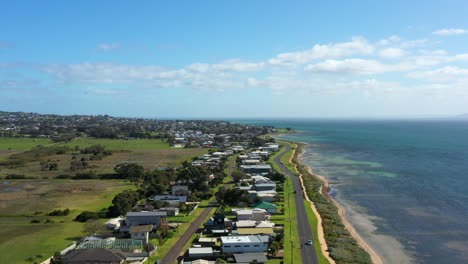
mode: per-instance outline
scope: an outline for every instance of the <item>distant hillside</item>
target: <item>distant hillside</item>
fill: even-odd
[[[457,118],[464,119],[468,119],[468,113],[464,113],[466,114],[462,114],[455,117]]]

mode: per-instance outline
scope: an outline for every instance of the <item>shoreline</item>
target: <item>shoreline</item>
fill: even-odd
[[[318,179],[323,183],[320,189],[321,194],[325,196],[329,202],[332,202],[338,209],[338,214],[341,219],[343,224],[360,246],[370,255],[371,259],[374,264],[383,264],[382,258],[380,256],[364,239],[356,230],[352,224],[348,220],[345,213],[346,213],[345,208],[340,204],[328,193],[329,188],[329,181],[324,177],[313,172],[312,168],[304,163],[302,157],[305,152],[305,148],[311,145],[306,143],[300,142],[293,142],[295,143],[306,144],[302,150],[298,155],[298,159],[301,164],[305,166],[310,174]],[[315,205],[311,200],[312,207],[313,210],[319,220],[318,225],[319,225],[318,229],[319,239],[321,242],[324,241],[324,247],[322,247],[322,251],[326,251],[328,247],[325,240],[323,231],[323,227],[321,225],[321,217],[316,210]],[[301,173],[299,177],[305,194],[307,194],[307,192],[303,184],[302,175]],[[328,251],[327,254],[324,254],[328,260],[329,256]],[[306,195],[306,199],[310,201],[307,195]],[[297,163],[293,165],[297,167]],[[332,259],[331,263],[335,263]]]

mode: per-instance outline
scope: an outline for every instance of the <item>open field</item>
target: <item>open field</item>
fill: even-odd
[[[99,174],[102,173],[112,173],[115,165],[122,163],[137,163],[148,169],[152,169],[160,167],[171,167],[178,166],[182,161],[191,159],[192,157],[204,154],[208,152],[208,149],[197,148],[195,149],[167,149],[161,148],[149,149],[139,148],[141,149],[127,150],[114,150],[112,155],[101,160],[89,161],[90,165],[93,166],[92,170]],[[10,174],[20,174],[32,177],[42,178],[45,177],[50,178],[62,174],[67,174],[72,175],[77,173],[69,170],[72,155],[54,155],[46,158],[58,162],[58,171],[42,171],[40,165],[39,161],[26,163],[24,166],[14,168],[0,167],[0,176]],[[77,155],[77,157],[86,156],[84,155]],[[1,152],[0,154],[0,160],[2,157]]]
[[[135,188],[133,184],[118,180],[82,180],[78,181],[66,180],[2,180],[0,187],[0,222],[3,227],[0,231],[0,256],[2,256],[2,263],[30,263],[39,262],[50,256],[56,251],[61,250],[83,235],[82,230],[83,224],[72,221],[82,210],[98,211],[109,206],[115,195],[123,190]],[[72,210],[69,216],[45,216],[44,214],[55,209],[65,209],[66,207]],[[35,224],[29,222],[33,219],[39,219],[42,223]],[[47,218],[55,223],[43,223]],[[31,256],[34,261],[27,261]],[[43,211],[42,215],[34,213]]]
[[[78,147],[83,148],[98,144],[105,146],[108,150],[124,150],[147,149],[169,149],[170,147],[169,143],[163,141],[159,139],[137,139],[133,140],[115,139],[109,139],[87,138],[77,138],[69,142],[62,144],[71,147],[80,146]]]
[[[37,180],[2,180],[0,186],[0,216],[11,215],[31,215],[37,212],[48,212],[54,209],[64,209],[68,208],[72,210],[97,210],[103,207],[110,205],[110,202],[115,194],[125,189],[134,188],[133,184],[118,180]]]
[[[38,145],[49,145],[53,143],[50,139],[40,138],[16,138],[4,137],[0,137],[0,151],[3,150],[8,150],[21,151],[28,150]]]

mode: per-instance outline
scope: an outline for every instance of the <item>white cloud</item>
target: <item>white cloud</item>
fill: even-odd
[[[464,29],[457,29],[452,28],[448,29],[440,29],[432,32],[432,34],[443,36],[456,35],[468,34],[468,30]]]
[[[116,50],[120,48],[121,47],[120,43],[115,42],[113,43],[102,43],[97,45],[97,48],[100,50],[107,52]]]
[[[457,79],[461,78],[465,79],[468,78],[468,69],[452,66],[447,66],[433,70],[418,72],[410,73],[409,76],[413,78],[424,79],[432,81],[442,82],[447,81],[453,81]]]
[[[354,59],[347,59],[343,60],[328,60],[321,62],[315,64],[307,65],[304,70],[311,73],[329,73],[340,74],[363,75],[371,75],[383,73],[387,71],[390,71],[390,67],[379,62],[374,60]]]
[[[379,56],[383,58],[393,59],[402,57],[405,55],[405,51],[403,49],[397,48],[387,48],[380,50],[378,53]]]
[[[274,65],[280,65],[278,66],[305,64],[317,59],[338,58],[346,56],[357,55],[369,55],[373,53],[375,49],[374,45],[369,44],[367,40],[361,37],[354,37],[351,42],[347,42],[334,44],[324,45],[314,45],[311,49],[303,51],[278,54],[278,55],[268,60],[269,64]]]

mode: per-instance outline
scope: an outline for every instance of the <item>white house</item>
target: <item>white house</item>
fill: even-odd
[[[193,248],[189,248],[188,253],[190,258],[195,258],[212,257],[213,255],[213,249],[210,247],[201,247],[195,248],[197,247],[191,247]]]
[[[269,237],[267,236],[254,235],[252,236],[222,236],[221,239],[222,245],[222,249],[223,253],[234,253],[255,252],[263,252],[268,251],[268,247]]]
[[[269,218],[269,216],[266,210],[257,208],[253,208],[255,209],[233,209],[237,216],[237,220],[251,220],[260,221],[265,220]]]

